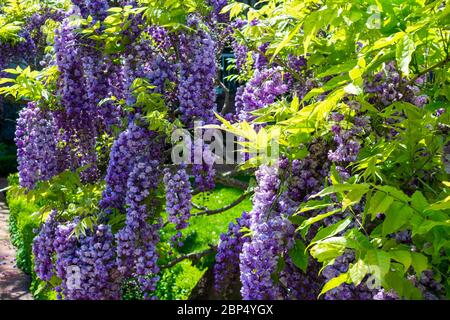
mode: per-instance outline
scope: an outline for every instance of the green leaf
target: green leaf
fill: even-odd
[[[327,239],[326,239],[315,244],[314,243],[310,250],[310,255],[320,262],[328,261],[334,259],[343,254],[347,246],[347,239],[344,237],[332,237]]]
[[[410,200],[410,198],[402,191],[392,186],[386,185],[382,185],[384,186],[376,186],[377,189],[383,191],[396,199],[405,202],[409,202]]]
[[[363,72],[364,74],[364,69],[357,65],[357,66],[353,68],[353,69],[349,71],[349,75],[351,79],[352,80],[356,80],[362,77]]]
[[[427,207],[426,210],[429,211],[429,210],[434,211],[450,209],[450,196],[449,196],[444,199],[445,200],[439,201]]]
[[[413,213],[413,211],[409,205],[396,201],[395,200],[386,212],[386,217],[383,222],[382,231],[383,236],[390,234],[399,230],[402,226],[408,222]]]
[[[290,109],[292,112],[296,112],[298,111],[300,106],[299,101],[299,99],[297,95],[295,95],[292,100],[291,104],[290,105]]]
[[[123,11],[123,8],[119,7],[112,7],[107,10],[108,12],[119,13]]]
[[[409,74],[409,65],[411,61],[412,57],[412,53],[413,54],[415,50],[415,46],[414,41],[407,35],[409,34],[405,34],[403,38],[397,43],[396,50],[396,57],[397,63],[400,69],[403,73],[404,75],[408,76]]]
[[[389,252],[391,258],[403,264],[404,266],[404,271],[406,272],[409,268],[411,265],[412,261],[411,252],[404,250],[395,250]]]
[[[337,209],[321,214],[317,215],[304,221],[303,222],[299,228],[299,229],[303,229],[311,225],[328,217],[338,212],[342,211],[341,209]]]
[[[297,35],[302,25],[301,23],[298,23],[294,28],[283,40],[276,48],[271,58],[270,62],[274,61],[273,60],[284,47],[292,40],[295,35]]]
[[[420,211],[424,211],[426,207],[430,206],[428,202],[421,191],[416,191],[411,197],[411,204],[416,210]]]
[[[328,201],[324,200],[310,200],[302,205],[301,208],[298,212],[299,213],[301,213],[313,210],[325,208],[331,205],[330,204]]]
[[[411,219],[412,229],[412,236],[425,234],[427,233],[431,230],[436,227],[442,226],[443,227],[450,227],[450,220],[442,221],[429,220],[425,219],[418,215],[416,215]]]
[[[355,263],[350,265],[348,272],[350,278],[352,282],[355,286],[358,286],[367,274],[369,269],[368,268],[364,261],[360,259]]]
[[[380,280],[389,272],[390,266],[390,255],[386,252],[382,250],[373,249],[368,251],[365,259],[369,268],[369,272]]]
[[[369,191],[371,185],[367,184],[339,184],[328,187],[325,188],[321,191],[309,197],[311,198],[322,197],[330,194],[339,193],[346,191],[360,190],[361,192],[365,191],[365,192]]]
[[[314,243],[333,236],[341,232],[347,228],[350,224],[352,220],[351,216],[347,218],[327,227],[320,229],[315,236],[311,241],[312,245]]]
[[[388,196],[385,192],[377,191],[373,197],[370,200],[368,212],[371,216],[371,219],[374,220],[379,213],[385,213],[389,208],[394,201],[394,197]]]
[[[297,225],[301,225],[306,219],[306,217],[298,215],[293,215],[288,218],[293,224]]]
[[[354,68],[358,61],[354,60],[350,60],[350,61],[343,63],[344,64],[335,65],[323,72],[318,74],[317,77],[320,78],[326,77],[332,75],[339,74],[345,72],[347,72]]]
[[[244,11],[249,8],[251,7],[247,4],[239,2],[234,2],[230,4],[229,4],[222,8],[221,12],[219,13],[223,14],[229,12],[230,12],[230,18],[236,17],[237,16]]]
[[[306,272],[308,265],[308,256],[305,245],[301,240],[296,240],[295,244],[294,245],[289,251],[289,255],[295,265],[299,268],[304,272],[306,273]]]
[[[41,281],[38,286],[36,290],[33,293],[34,296],[38,296],[47,286],[47,282]]]
[[[420,276],[422,272],[428,269],[428,260],[426,256],[420,253],[415,252],[411,252],[411,257],[412,259],[411,264],[414,269],[416,273],[416,274]]]
[[[404,37],[405,33],[406,32],[401,31],[391,35],[385,38],[382,38],[376,41],[374,44],[370,49],[370,51],[374,50],[378,50],[385,47],[392,45]]]
[[[398,296],[407,299],[418,300],[422,299],[422,296],[420,290],[414,286],[412,282],[405,278],[403,274],[399,272],[390,272],[386,275],[385,280],[386,285],[386,290],[392,289],[396,292]]]
[[[356,189],[349,192],[348,192],[342,201],[342,210],[344,210],[348,207],[359,203],[360,202],[362,197],[367,193],[367,189]]]
[[[319,295],[319,297],[330,290],[331,290],[335,288],[348,281],[349,280],[349,276],[348,273],[343,273],[338,276],[328,281],[324,286],[321,291]]]
[[[323,85],[320,87],[311,89],[307,94],[303,97],[302,102],[310,100],[310,99],[328,91],[333,90],[338,87],[342,86],[348,83],[350,79],[349,79],[348,75],[340,75],[335,77],[334,77],[328,81]]]

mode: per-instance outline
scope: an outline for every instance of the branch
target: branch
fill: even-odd
[[[203,257],[216,252],[217,250],[217,246],[214,246],[210,244],[210,248],[206,250],[199,252],[190,253],[185,255],[180,256],[171,261],[165,265],[160,266],[161,269],[170,268],[182,261],[183,261],[187,259],[194,261],[198,260]]]
[[[218,80],[220,86],[221,86],[225,93],[224,102],[224,106],[222,107],[221,112],[222,115],[226,115],[227,112],[231,112],[231,108],[230,93],[229,89],[228,89],[222,81]]]
[[[408,82],[408,84],[412,84],[421,76],[435,69],[445,65],[449,62],[450,62],[450,56],[447,57],[447,58],[426,69],[420,72]]]
[[[248,189],[248,184],[239,180],[222,176],[216,176],[215,178],[215,182],[219,183],[225,186],[231,187],[239,189],[246,190]],[[195,195],[200,193],[204,191],[202,191],[198,189],[194,189],[191,195]]]
[[[248,189],[248,184],[245,182],[241,181],[237,179],[227,177],[223,176],[218,176],[215,178],[216,182],[217,182],[226,186],[234,187],[239,189],[246,190]]]
[[[208,208],[197,204],[193,202],[192,201],[192,206],[197,209],[200,210],[204,211],[208,210]]]
[[[245,192],[238,198],[234,201],[228,205],[224,207],[217,209],[209,209],[195,213],[194,215],[193,213],[193,217],[204,215],[211,215],[221,213],[230,209],[236,206],[240,203],[249,195],[253,193],[253,191],[248,191],[246,192]]]

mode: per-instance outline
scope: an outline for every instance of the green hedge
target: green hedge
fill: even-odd
[[[15,174],[8,177],[8,182],[12,189],[8,190],[6,197],[10,212],[9,219],[9,227],[11,242],[17,248],[16,262],[19,269],[31,276],[32,281],[30,290],[35,299],[50,299],[54,294],[49,290],[41,290],[43,287],[42,283],[36,276],[33,269],[32,243],[35,235],[34,231],[39,227],[40,223],[39,218],[32,214],[39,209],[33,202],[28,201],[27,197],[18,191],[18,176]]]

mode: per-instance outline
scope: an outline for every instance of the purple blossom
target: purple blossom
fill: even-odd
[[[242,216],[236,220],[236,223],[230,222],[227,233],[221,234],[216,257],[216,262],[214,266],[214,276],[215,282],[214,287],[217,292],[226,297],[236,286],[239,281],[239,256],[242,250],[244,243],[250,242],[250,237],[242,235],[242,228],[249,228],[249,220],[250,216],[247,212],[243,212]]]
[[[185,165],[180,165],[179,169],[175,173],[171,173],[169,169],[166,168],[163,181],[165,185],[166,197],[166,210],[168,214],[168,222],[175,224],[176,230],[180,230],[185,229],[188,225],[190,217],[190,213],[192,206],[192,193],[188,174],[187,174]],[[181,232],[177,232],[171,242],[174,243],[182,236]]]
[[[61,168],[58,165],[58,161],[59,151],[57,146],[58,140],[58,136],[53,115],[50,111],[41,109],[33,103],[29,103],[27,107],[21,110],[17,124],[15,135],[15,140],[17,147],[19,177],[19,181],[21,186],[29,189],[33,188],[36,182],[48,180],[60,172]]]
[[[287,92],[288,86],[284,83],[282,73],[280,68],[271,68],[269,69],[264,69],[260,71],[255,71],[253,77],[246,85],[243,91],[238,91],[242,95],[237,95],[236,99],[239,100],[236,112],[240,121],[249,121],[255,118],[250,112],[257,110],[275,102],[276,97]]]
[[[55,235],[57,224],[55,217],[57,213],[56,210],[53,210],[47,219],[43,224],[38,234],[33,241],[33,247],[32,249],[34,257],[34,269],[38,277],[42,280],[46,281],[50,281],[54,273],[53,270],[53,256],[55,251],[53,243],[55,238]]]
[[[202,30],[197,30],[191,34],[179,34],[179,50],[181,54],[181,60],[179,84],[178,89],[179,111],[181,114],[181,119],[187,127],[192,127],[195,120],[205,123],[212,123],[215,121],[214,112],[216,109],[216,97],[214,85],[217,70],[215,58],[215,44],[210,35]]]

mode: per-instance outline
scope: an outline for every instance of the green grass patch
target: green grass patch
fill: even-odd
[[[242,211],[250,211],[252,207],[250,196],[238,205],[228,210],[221,213],[210,215],[204,215],[195,217],[195,213],[201,211],[197,209],[193,208],[189,227],[182,231],[183,235],[183,247],[174,250],[176,254],[186,254],[192,252],[197,252],[205,250],[209,248],[209,244],[216,245],[219,243],[220,235],[227,231],[229,224],[242,215]],[[169,269],[163,270],[157,293],[160,299],[187,299],[190,293],[207,269],[213,265],[215,256],[211,255],[202,259],[194,265],[189,261],[184,261]],[[239,197],[243,191],[238,189],[221,186],[219,184],[216,189],[210,192],[199,194],[193,197],[193,202],[198,205],[210,209],[219,209],[231,203]],[[162,230],[162,237],[163,243],[169,240],[171,236],[175,234],[175,230],[173,226],[169,225]]]

